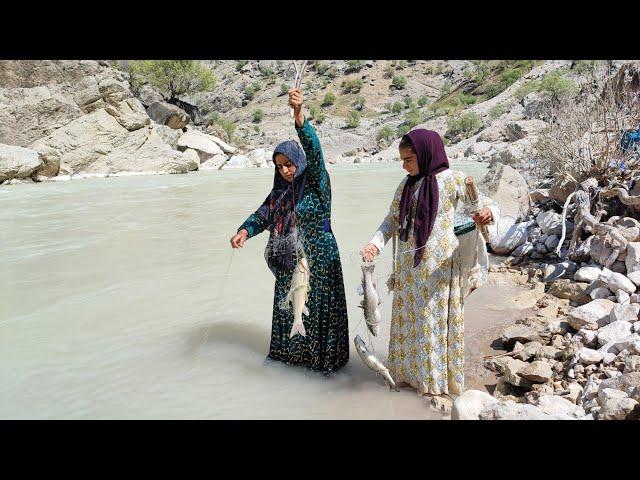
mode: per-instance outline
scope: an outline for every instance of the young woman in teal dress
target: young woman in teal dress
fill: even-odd
[[[274,150],[273,159],[275,167],[273,188],[261,206],[245,220],[231,240],[232,249],[242,247],[246,240],[268,229],[270,234],[265,255],[268,265],[275,276],[275,289],[273,307],[271,339],[268,357],[288,364],[305,366],[317,371],[328,373],[336,370],[348,363],[349,349],[348,318],[341,263],[337,244],[331,228],[331,189],[329,175],[326,169],[321,146],[315,130],[302,113],[303,97],[301,89],[290,89],[288,102],[294,110],[295,127],[300,143],[291,140],[280,143]],[[310,276],[306,304],[309,314],[303,316],[305,335],[290,335],[294,318],[292,309],[284,308],[291,284],[293,273],[302,257],[306,258],[310,271]]]

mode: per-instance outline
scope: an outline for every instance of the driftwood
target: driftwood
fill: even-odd
[[[590,193],[598,188],[597,180],[590,178],[581,183],[578,189],[568,197],[563,210],[563,233],[555,253],[559,254],[565,237],[566,231],[565,218],[572,199],[575,204],[576,210],[574,216],[574,228],[567,255],[572,256],[584,231],[589,232],[600,237],[604,247],[611,249],[611,253],[603,260],[604,267],[609,268],[615,262],[618,257],[627,247],[628,241],[616,227],[612,225],[601,223],[601,218],[605,212],[601,204],[597,202],[595,214],[591,214],[591,198]]]

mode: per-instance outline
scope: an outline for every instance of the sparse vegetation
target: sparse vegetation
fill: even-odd
[[[496,119],[498,118],[506,112],[506,108],[504,104],[500,103],[492,107],[489,111],[489,115],[491,119]]]
[[[240,71],[248,62],[248,60],[237,60],[236,63],[236,71]]]
[[[359,93],[363,85],[363,81],[360,79],[349,79],[343,81],[341,85],[342,90],[344,94],[355,93]]]
[[[360,114],[357,110],[353,110],[348,113],[346,124],[348,128],[355,128],[359,126],[360,124]]]
[[[447,130],[444,136],[452,143],[456,143],[461,140],[477,133],[483,126],[481,119],[473,112],[467,112],[467,113],[451,118],[447,121]]]
[[[254,111],[253,116],[253,122],[255,123],[259,123],[262,121],[264,114],[262,110],[260,109],[258,109]]]
[[[286,84],[282,83],[280,87],[280,92],[278,96],[280,96],[287,95],[288,93],[289,88]]]
[[[400,113],[403,109],[403,104],[400,102],[396,102],[392,105],[391,109],[392,113],[396,114]]]
[[[356,110],[361,111],[363,110],[366,103],[366,99],[365,97],[360,95],[355,100],[352,104],[352,105]]]

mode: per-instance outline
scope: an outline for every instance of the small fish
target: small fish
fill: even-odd
[[[356,335],[354,339],[354,343],[357,351],[360,357],[365,364],[376,373],[380,373],[391,388],[398,390],[395,383],[386,367],[367,349],[366,345],[360,336]]]
[[[302,318],[302,314],[309,316],[309,311],[305,304],[307,300],[309,284],[310,272],[306,258],[302,257],[297,264],[292,277],[290,290],[285,301],[293,304],[294,321],[289,336],[291,338],[297,334],[306,337],[306,332]]]
[[[364,298],[361,302],[360,306],[364,311],[364,315],[367,326],[372,335],[377,336],[379,329],[379,325],[381,321],[381,315],[378,307],[381,303],[377,290],[377,286],[373,277],[373,272],[376,265],[372,264],[370,265],[364,265],[361,267],[363,273],[362,286],[364,293]]]

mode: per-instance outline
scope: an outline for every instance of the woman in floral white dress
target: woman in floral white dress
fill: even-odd
[[[465,189],[465,174],[450,170],[442,138],[435,132],[417,128],[402,138],[399,149],[404,168],[410,174],[401,181],[396,191],[388,214],[370,241],[362,250],[363,260],[371,262],[393,235],[399,236],[398,251],[394,274],[395,279],[388,361],[389,372],[398,384],[409,384],[421,394],[439,395],[446,394],[460,395],[464,388],[464,350],[463,305],[466,284],[470,273],[458,248],[459,242],[454,229],[456,225],[455,210],[459,203],[469,203]],[[499,214],[498,207],[491,205],[470,216],[474,222],[456,230],[468,231],[479,225],[492,225]],[[483,197],[483,203],[491,202]]]

